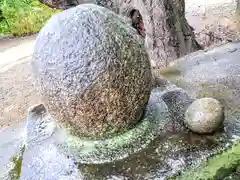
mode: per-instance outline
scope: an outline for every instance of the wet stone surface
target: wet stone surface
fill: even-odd
[[[24,140],[26,136],[25,129],[26,125],[26,121],[15,126],[10,128],[0,129],[0,179],[7,180],[11,175],[15,165],[14,158],[20,155],[21,155],[21,150],[24,144]]]
[[[218,100],[223,104],[224,108],[225,117],[225,121],[224,121],[227,132],[232,135],[240,135],[240,68],[240,63],[239,59],[240,53],[240,43],[231,43],[208,50],[210,51],[203,52],[205,51],[200,51],[190,54],[185,57],[180,59],[176,62],[166,69],[159,72],[158,73],[162,75],[169,80],[178,86],[186,90],[190,97],[195,98],[200,98],[209,97],[214,98]]]
[[[71,151],[64,151],[62,144],[65,142],[62,139],[72,136],[58,124],[52,120],[44,110],[43,106],[39,105],[29,109],[29,114],[27,122],[27,132],[24,136],[26,146],[22,158],[22,162],[20,177],[21,180],[60,179],[148,179],[155,179],[157,178],[164,179],[180,172],[186,167],[194,167],[200,163],[208,157],[213,156],[232,144],[231,138],[227,137],[225,133],[219,132],[213,135],[203,136],[197,135],[190,132],[178,122],[173,123],[171,112],[175,112],[175,115],[178,116],[174,110],[170,111],[170,107],[176,107],[170,102],[166,103],[162,100],[175,93],[174,103],[178,105],[177,109],[183,110],[187,108],[186,104],[192,101],[185,93],[184,91],[172,85],[165,88],[157,88],[153,90],[144,116],[148,117],[156,113],[159,115],[152,117],[163,118],[158,123],[158,131],[152,140],[148,133],[147,136],[150,141],[142,139],[148,145],[132,153],[132,151],[133,146],[125,147],[119,146],[122,150],[131,152],[131,154],[122,159],[116,155],[112,157],[111,162],[102,162],[91,164],[81,163],[80,157],[84,157],[73,153],[76,146],[69,146]],[[91,151],[92,143],[88,141],[89,148],[78,151],[78,153],[87,155]],[[10,149],[9,152],[13,149],[13,145],[6,143],[2,145],[1,141],[0,150]],[[115,148],[107,149],[101,148],[98,153],[111,152]],[[74,143],[76,145],[84,140],[79,138]],[[20,128],[16,131],[20,134],[25,130]],[[135,142],[134,146],[138,146],[139,141]],[[112,155],[105,154],[107,159]],[[8,157],[4,162],[10,162]],[[167,118],[162,116],[167,114]],[[7,130],[11,133],[11,128]],[[4,178],[9,178],[6,174]],[[101,142],[104,146],[104,141]],[[7,156],[9,154],[3,153]],[[11,153],[9,156],[13,156]],[[0,169],[3,169],[1,165]],[[159,111],[154,110],[159,109]]]

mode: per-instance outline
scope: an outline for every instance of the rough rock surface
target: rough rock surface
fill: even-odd
[[[201,134],[208,133],[212,133],[219,129],[224,119],[224,109],[220,102],[215,99],[211,98],[202,98],[194,101],[188,108],[185,114],[185,125],[194,132],[201,133]]]
[[[149,98],[152,87],[152,81],[151,66],[148,57],[147,51],[145,50],[143,40],[136,34],[134,29],[124,21],[124,19],[106,8],[95,5],[85,4],[67,10],[52,17],[38,35],[35,47],[32,64],[34,73],[36,77],[43,100],[44,104],[54,119],[61,122],[75,134],[82,136],[99,138],[117,133],[121,133],[137,123],[143,114]]]
[[[134,0],[130,0],[119,3],[119,13],[125,15],[125,11],[127,11],[135,9],[139,10],[143,18],[144,23],[146,30],[146,36],[145,43],[149,53],[150,59],[155,63],[151,63],[153,67],[158,67],[167,66],[171,62],[178,58],[202,48],[195,39],[193,29],[188,23],[185,17],[185,5],[184,1],[180,0],[176,1],[163,1],[165,0],[155,1]]]
[[[219,46],[214,48],[207,51],[199,51],[188,55],[180,59],[174,63],[169,67],[155,73],[162,75],[174,83],[188,92],[191,97],[196,98],[212,97],[218,100],[223,104],[225,113],[225,126],[229,134],[240,135],[240,68],[240,63],[239,59],[240,53],[240,43],[230,43],[228,44]]]
[[[194,101],[183,89],[172,86],[169,86],[165,92],[162,96],[163,101],[165,102],[169,109],[171,118],[173,123],[173,127],[176,129],[182,129],[184,126],[184,118],[185,120],[184,114],[191,103]]]
[[[117,154],[107,154],[117,147],[121,147],[121,151],[129,151],[139,145],[136,142],[125,146],[125,138],[119,138],[118,143],[114,142],[111,138],[106,141],[112,141],[112,148],[105,147],[105,140],[93,144],[90,140],[87,147],[79,151],[77,148],[81,143],[81,138],[77,137],[78,141],[72,142],[77,146],[72,146],[64,151],[61,146],[65,144],[65,138],[71,140],[71,135],[65,136],[67,132],[63,131],[63,129],[55,124],[46,112],[43,112],[41,106],[30,109],[25,133],[23,126],[25,122],[18,128],[14,128],[15,134],[10,127],[1,133],[1,137],[10,137],[0,139],[0,152],[6,152],[0,154],[0,179],[9,179],[10,174],[16,172],[22,167],[17,179],[31,180],[50,179],[147,179],[151,180],[158,179],[165,179],[177,174],[187,167],[193,167],[197,165],[208,157],[214,155],[231,144],[231,140],[226,137],[223,133],[219,133],[212,136],[201,136],[190,133],[185,129],[176,129],[171,115],[169,119],[165,117],[166,113],[174,112],[176,116],[180,116],[175,109],[170,111],[170,108],[176,107],[172,103],[178,103],[178,109],[185,109],[185,103],[182,102],[184,98],[189,101],[183,90],[172,86],[164,88],[157,88],[153,90],[146,110],[145,118],[154,116],[154,120],[161,119],[160,124],[158,124],[159,134],[148,146],[122,159],[121,155]],[[99,156],[91,156],[91,160],[98,158],[104,159],[100,155],[105,154],[105,159],[111,159],[111,162],[102,164],[82,164],[79,158],[83,154],[88,154],[96,146],[100,146],[99,152]],[[24,149],[23,154],[13,163],[11,159],[16,159],[17,152],[21,152],[22,142],[27,145]],[[167,99],[172,94],[174,94],[173,101],[164,102],[163,98]],[[10,166],[12,163],[18,165],[18,169]],[[24,135],[24,139],[22,136],[15,136],[18,134]],[[140,131],[134,131],[141,134],[141,128]],[[134,136],[132,133],[128,135]]]

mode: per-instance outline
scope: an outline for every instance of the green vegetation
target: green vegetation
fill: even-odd
[[[9,175],[8,175],[11,179],[12,180],[18,180],[20,178],[21,172],[22,162],[23,158],[23,154],[25,150],[25,146],[24,144],[20,150],[19,154],[12,158],[12,161],[14,165],[10,172],[9,171]]]
[[[203,164],[199,167],[195,169],[191,170],[189,170],[183,173],[178,177],[172,179],[183,180],[212,180],[223,179],[236,171],[237,167],[240,166],[240,143],[239,143],[235,145],[230,149],[214,157],[210,158],[207,162]]]
[[[154,70],[154,73],[158,76],[163,76],[167,78],[169,78],[173,76],[175,77],[176,76],[180,76],[182,72],[181,71],[181,70],[175,67],[166,67],[168,68],[158,69]]]
[[[60,10],[55,10],[50,8],[45,5],[41,4],[39,1],[25,0],[0,0],[0,11],[1,9],[0,18],[0,36],[3,35],[9,35],[18,36],[37,33],[44,25],[49,18],[54,14],[58,12],[60,12]]]

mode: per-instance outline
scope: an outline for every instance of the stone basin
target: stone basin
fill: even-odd
[[[87,151],[81,151],[78,145],[86,140],[77,138],[71,143],[66,145],[66,141],[73,137],[51,118],[46,111],[43,105],[39,105],[29,108],[28,119],[17,126],[6,129],[1,132],[0,150],[1,168],[0,175],[1,179],[19,179],[23,180],[38,179],[125,179],[162,179],[173,178],[185,179],[185,171],[190,169],[192,171],[200,171],[198,175],[202,176],[201,168],[194,169],[204,163],[206,159],[219,154],[233,146],[236,139],[224,132],[224,128],[212,135],[199,135],[192,133],[182,125],[184,116],[182,114],[193,100],[187,95],[185,91],[170,83],[165,87],[153,88],[149,101],[142,123],[146,118],[151,117],[149,121],[155,121],[158,128],[153,128],[148,124],[146,129],[140,129],[140,131],[135,131],[136,140],[131,144],[131,139],[128,139],[128,134],[121,137],[125,140],[129,140],[117,146],[120,149],[115,153],[116,148],[108,145],[108,149],[104,148],[105,142],[115,142],[110,140],[103,140],[99,150],[95,153],[96,157],[90,157]],[[240,153],[238,145],[234,150],[233,156]],[[209,173],[211,175],[221,167],[221,165]],[[233,163],[239,162],[239,157],[233,159]],[[86,147],[92,147],[92,142],[90,142]],[[87,162],[83,159],[89,157],[89,162]],[[144,131],[147,129],[152,131]],[[127,147],[123,145],[131,145]]]

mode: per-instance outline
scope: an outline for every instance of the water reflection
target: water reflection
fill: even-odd
[[[187,166],[193,166],[197,164],[202,160],[215,154],[225,147],[229,143],[228,139],[225,135],[220,132],[214,135],[201,136],[190,132],[180,133],[174,134],[169,137],[165,138],[158,138],[149,145],[149,147],[123,160],[105,164],[99,165],[79,165],[80,170],[87,179],[135,179],[150,179],[161,178],[163,179],[170,175],[176,174],[183,168]]]

